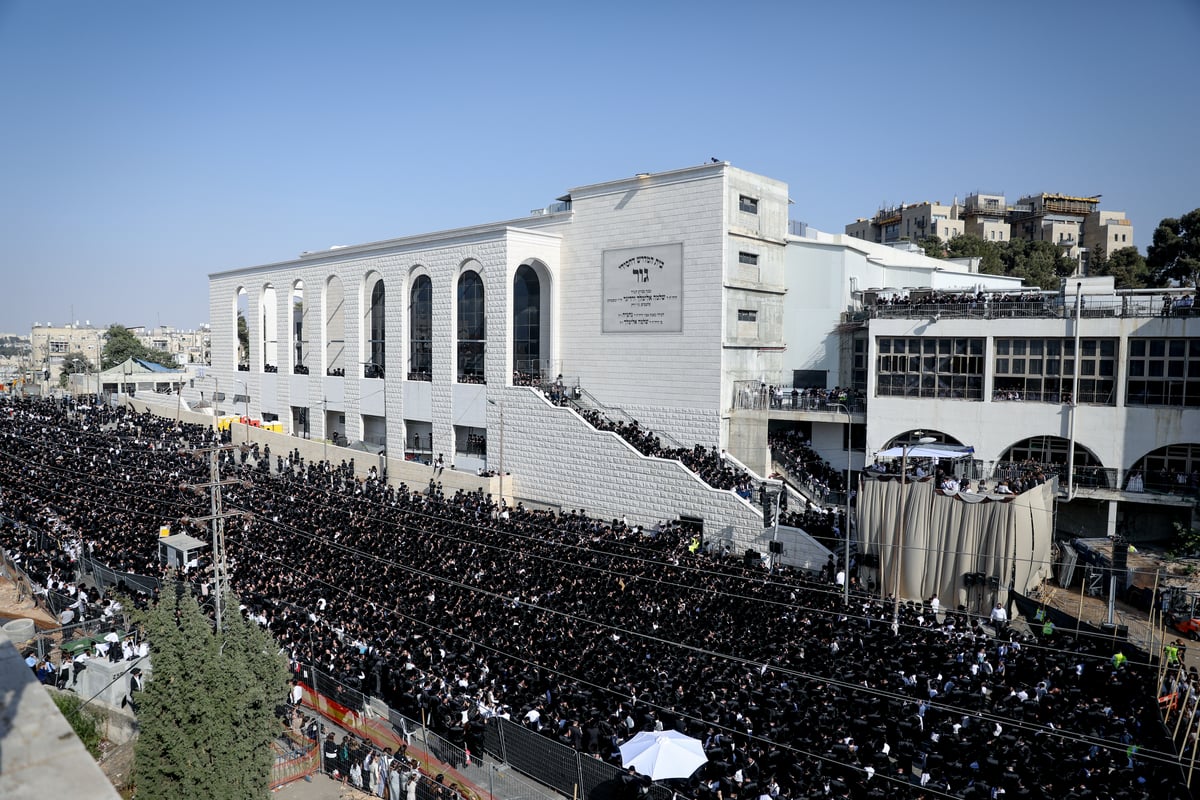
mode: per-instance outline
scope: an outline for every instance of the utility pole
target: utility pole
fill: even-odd
[[[207,452],[209,457],[210,475],[210,483],[192,485],[196,489],[209,488],[210,496],[210,516],[190,519],[197,522],[207,521],[211,530],[213,565],[214,605],[216,630],[220,632],[223,628],[223,606],[224,594],[229,588],[229,580],[224,537],[224,522],[227,517],[243,515],[243,511],[224,511],[221,487],[227,484],[241,484],[239,480],[222,481],[220,477],[219,458],[222,451],[234,449],[235,445],[219,445],[211,448],[190,451],[197,454]]]

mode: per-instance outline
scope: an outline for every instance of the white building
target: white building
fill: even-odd
[[[556,202],[524,218],[301,255],[292,261],[211,274],[212,390],[248,403],[250,416],[282,420],[290,431],[315,437],[338,436],[385,448],[390,455],[428,461],[441,455],[459,470],[498,469],[512,473],[512,496],[647,523],[683,516],[704,518],[706,531],[749,546],[762,535],[762,511],[731,492],[713,490],[676,462],[643,457],[611,433],[596,432],[570,409],[555,407],[529,385],[561,379],[615,419],[634,419],[676,445],[726,448],[766,469],[765,420],[734,418],[728,405],[735,383],[781,373],[788,201],[785,184],[716,162],[702,166],[574,188]],[[245,320],[245,341],[238,341],[239,318]]]
[[[574,188],[556,202],[519,219],[312,253],[284,262],[211,274],[212,369],[197,382],[299,435],[357,440],[411,460],[443,458],[459,470],[496,469],[512,474],[511,496],[646,523],[683,516],[703,518],[706,532],[763,551],[761,511],[742,498],[710,488],[676,462],[643,457],[614,435],[594,430],[571,409],[556,407],[531,386],[561,380],[614,419],[635,419],[673,445],[721,448],[762,475],[771,469],[768,426],[803,426],[830,463],[846,463],[845,424],[863,445],[853,464],[917,428],[975,446],[983,470],[1017,458],[1060,460],[1070,407],[1062,402],[1063,350],[1075,335],[1061,300],[1019,317],[986,313],[1000,296],[1021,294],[1019,281],[846,236],[789,236],[787,185],[719,163]],[[1200,355],[1158,358],[1137,353],[1200,347],[1191,319],[1152,317],[1144,304],[1105,290],[1081,321],[1085,372],[1078,396],[1098,398],[1076,408],[1076,440],[1091,456],[1078,462],[1108,484],[1078,489],[1095,501],[1078,524],[1115,527],[1123,507],[1183,508],[1179,499],[1133,497],[1124,484],[1144,458],[1195,470],[1198,412],[1188,399],[1138,404],[1132,396],[1163,398],[1133,378],[1134,369],[1200,368]],[[777,409],[739,402],[750,386],[793,384],[859,389],[866,402],[846,411]],[[1060,353],[1058,363],[1023,361],[1018,371],[1012,350],[1036,347]],[[947,296],[982,293],[978,313],[952,308]],[[899,295],[910,305],[882,304]],[[1020,391],[1020,403],[998,398]]]

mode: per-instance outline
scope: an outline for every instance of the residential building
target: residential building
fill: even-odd
[[[989,241],[1000,242],[1018,238],[1030,241],[1047,241],[1058,245],[1067,256],[1077,261],[1086,275],[1089,252],[1102,251],[1107,254],[1119,248],[1133,246],[1133,228],[1123,212],[1098,210],[1099,196],[1085,197],[1045,193],[1022,196],[1015,204],[1008,204],[1004,194],[976,192],[967,196],[961,205],[955,200],[950,206],[934,203],[903,204],[882,208],[870,219],[861,218],[845,226],[846,234],[862,240],[886,244],[904,240],[917,241],[925,236],[936,235],[944,241],[965,233]]]
[[[94,326],[88,321],[81,325],[78,323],[56,326],[51,323],[41,324],[35,323],[30,334],[32,369],[42,371],[41,378],[48,387],[57,386],[65,356],[70,353],[81,353],[94,367],[98,366],[103,351],[106,329]]]
[[[194,330],[179,330],[169,326],[160,326],[152,328],[135,327],[131,329],[137,338],[149,349],[171,354],[179,366],[210,364],[210,332],[208,324]]]
[[[903,241],[916,242],[923,238],[936,236],[945,241],[964,233],[964,222],[960,215],[960,209],[956,201],[953,205],[927,202],[911,204],[903,204],[882,208],[870,219],[861,218],[846,226],[846,234],[865,241],[887,244]]]

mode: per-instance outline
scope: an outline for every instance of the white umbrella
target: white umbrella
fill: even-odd
[[[673,730],[640,732],[619,747],[623,764],[627,768],[631,767],[654,780],[689,777],[708,760],[700,741]]]

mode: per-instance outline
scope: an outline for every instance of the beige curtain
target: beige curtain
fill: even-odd
[[[1024,595],[1049,574],[1056,482],[1046,483],[1011,499],[942,495],[934,490],[934,480],[912,481],[902,485],[897,478],[883,480],[865,476],[861,479],[858,497],[860,552],[879,556],[879,579],[882,594],[891,594],[896,584],[897,557],[900,562],[900,595],[903,599],[926,600],[936,593],[945,606],[963,605],[978,613],[994,600],[1005,602],[1009,585]],[[963,576],[981,573],[987,583],[969,587]],[[903,554],[896,548],[902,532]]]

